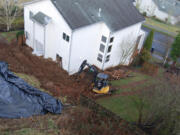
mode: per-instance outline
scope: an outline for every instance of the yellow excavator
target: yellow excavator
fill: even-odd
[[[108,82],[109,84],[108,80],[109,76],[108,75],[103,73],[99,73],[95,66],[91,65],[88,62],[87,64],[87,60],[84,60],[79,69],[78,74],[81,74],[86,67],[88,67],[89,72],[92,73],[93,73],[93,82],[92,80],[93,89],[92,91],[98,94],[109,94],[110,88]]]

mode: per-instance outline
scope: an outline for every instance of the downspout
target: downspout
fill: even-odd
[[[73,32],[72,30],[71,35],[70,46],[69,50],[69,54],[68,67],[68,75],[70,72],[70,67],[71,61],[70,63],[71,59],[72,47],[73,36]]]
[[[109,47],[110,37],[112,33],[110,31],[109,35],[108,42],[107,41],[105,52],[102,66],[102,70],[104,70],[104,67],[107,55],[108,47]]]
[[[35,24],[33,20],[33,45],[34,53],[36,51],[35,48]]]
[[[46,46],[46,26],[44,26],[44,57],[45,59],[45,54],[46,50],[45,52]]]

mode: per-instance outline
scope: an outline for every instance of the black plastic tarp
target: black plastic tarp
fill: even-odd
[[[8,64],[4,62],[0,62],[0,117],[7,118],[22,118],[29,117],[35,115],[40,115],[48,113],[48,112],[56,114],[60,114],[61,113],[62,105],[60,101],[54,98],[48,94],[37,89],[33,87],[28,84],[23,80],[20,78],[16,76],[10,71],[8,69]]]

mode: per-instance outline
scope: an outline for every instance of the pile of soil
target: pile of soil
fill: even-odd
[[[56,62],[54,62],[50,59],[46,59],[32,55],[32,49],[26,46],[17,46],[15,42],[13,45],[0,44],[0,61],[4,61],[8,63],[9,65],[9,69],[14,72],[18,73],[22,73],[35,76],[40,82],[41,83],[41,87],[49,91],[54,96],[65,96],[70,97],[71,100],[76,101],[77,101],[77,99],[83,91],[89,91],[90,87],[89,89],[90,80],[86,77],[87,79],[81,78],[83,77],[73,76],[69,76],[67,72],[61,69]]]
[[[27,46],[17,46],[15,42],[10,45],[4,44],[0,44],[0,61],[4,61],[8,63],[9,65],[9,69],[14,72],[18,73],[22,73],[35,76],[40,82],[41,84],[41,88],[48,90],[53,96],[66,96],[74,102],[75,101],[77,102],[81,94],[83,94],[89,97],[93,98],[97,98],[97,95],[96,95],[92,92],[93,86],[92,87],[93,74],[88,73],[88,71],[85,71],[78,75],[69,76],[67,72],[60,68],[58,64],[50,59],[45,59],[42,57],[38,57],[34,55],[32,55],[32,49]],[[116,78],[113,78],[112,74],[117,76],[120,78],[124,77],[128,75],[128,72],[127,72],[123,70],[116,69],[108,69],[105,73],[107,72],[112,80]]]

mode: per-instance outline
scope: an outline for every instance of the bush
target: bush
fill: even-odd
[[[165,63],[164,67],[167,68],[169,68],[171,66],[167,63],[169,62]]]
[[[146,17],[147,15],[147,13],[145,12],[143,12],[143,16]]]
[[[142,67],[141,70],[143,72],[150,75],[157,75],[158,74],[158,70],[159,70],[158,66],[155,65],[150,63],[145,62]]]
[[[24,35],[24,31],[20,31],[16,33],[16,35],[17,41],[19,36],[23,36]]]
[[[142,66],[145,62],[149,62],[151,58],[151,53],[145,49],[143,49],[139,55],[134,58],[132,64],[131,65],[135,67],[137,67]]]
[[[149,62],[150,58],[151,60],[151,55],[150,51],[149,51],[145,49],[143,49],[140,55],[140,65],[144,64],[145,62]]]
[[[151,31],[148,36],[145,42],[144,47],[146,50],[151,51],[153,41],[154,37],[154,30],[151,30]]]
[[[171,57],[175,64],[180,56],[180,33],[179,33],[176,38],[173,44],[172,43],[172,48],[170,54]]]

